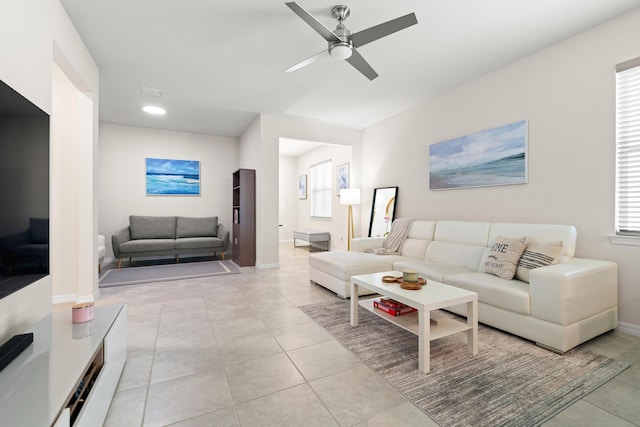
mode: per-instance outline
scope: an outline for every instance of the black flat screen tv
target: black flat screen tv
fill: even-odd
[[[0,299],[5,297],[44,277],[49,274],[49,194],[50,138],[49,115],[2,81],[0,79]]]

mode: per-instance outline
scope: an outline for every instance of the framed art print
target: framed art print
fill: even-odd
[[[520,121],[469,135],[433,144],[429,148],[429,164],[430,168],[429,177],[430,190],[450,189],[520,184],[524,184],[528,182],[527,163],[527,121]]]
[[[345,164],[337,166],[336,171],[336,193],[339,197],[341,189],[346,189],[350,188],[349,184],[349,163],[345,163]]]
[[[193,160],[159,159],[160,158],[146,158],[146,195],[181,195],[200,196],[200,162]]]
[[[299,199],[307,199],[307,174],[299,176],[298,188],[299,194]]]

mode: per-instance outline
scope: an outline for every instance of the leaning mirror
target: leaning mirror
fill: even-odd
[[[374,190],[369,231],[369,237],[381,237],[385,236],[390,232],[391,224],[395,218],[395,206],[397,198],[398,187],[385,187],[383,188],[375,188]]]

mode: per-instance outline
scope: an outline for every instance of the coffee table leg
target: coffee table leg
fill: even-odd
[[[467,331],[467,335],[468,351],[473,355],[477,355],[478,351],[478,310],[477,299],[467,303],[467,324],[473,327]]]
[[[418,365],[419,370],[425,373],[430,373],[430,311],[426,310],[418,310],[418,316],[419,322],[418,327],[419,335],[418,333],[419,345],[419,356]]]
[[[350,316],[351,326],[358,326],[358,290],[359,288],[357,284],[352,281],[351,284],[351,307]]]

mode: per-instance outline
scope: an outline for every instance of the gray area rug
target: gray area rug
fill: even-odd
[[[237,267],[229,260],[220,260],[216,261],[205,261],[162,265],[135,267],[108,270],[99,278],[99,287],[104,288],[109,287],[168,281],[215,276],[240,273]]]
[[[398,327],[361,307],[359,313],[359,327],[350,327],[350,301],[306,305],[300,308],[390,384],[442,426],[537,426],[570,404],[609,380],[628,367],[629,363],[614,360],[576,347],[562,356],[541,348],[531,342],[484,325],[479,325],[479,353],[474,357],[467,352],[465,333],[431,341],[431,371],[428,375],[418,371],[418,343],[417,336]],[[442,316],[458,317],[448,312],[440,312]]]

